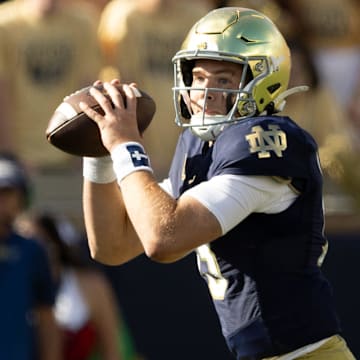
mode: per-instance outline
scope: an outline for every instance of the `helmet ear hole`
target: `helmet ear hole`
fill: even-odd
[[[275,84],[268,86],[267,89],[268,90],[270,94],[272,94],[281,87],[281,84],[279,83],[275,83]]]

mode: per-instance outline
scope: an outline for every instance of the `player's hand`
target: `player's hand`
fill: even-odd
[[[96,81],[90,91],[90,93],[99,104],[104,112],[104,116],[92,109],[84,102],[80,103],[80,107],[92,120],[96,122],[100,130],[102,141],[104,145],[110,153],[116,145],[126,142],[131,141],[141,142],[141,136],[138,130],[137,123],[136,109],[137,99],[133,90],[135,84],[128,85],[124,84],[123,89],[125,93],[126,99],[124,99],[114,84],[119,84],[119,80],[114,80],[110,83],[106,82],[103,85],[108,94],[110,99],[103,95],[95,86],[103,84],[99,81]]]

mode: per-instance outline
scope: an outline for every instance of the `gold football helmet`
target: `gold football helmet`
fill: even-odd
[[[173,89],[177,125],[185,127],[191,127],[193,132],[204,140],[214,140],[227,124],[246,118],[264,113],[274,113],[280,111],[283,107],[290,74],[290,52],[284,38],[272,21],[260,12],[251,9],[235,7],[226,7],[213,10],[197,22],[189,32],[181,48],[173,58],[175,85]],[[207,89],[195,89],[205,93],[210,90],[226,93],[229,99],[228,113],[224,115],[209,116],[204,113],[200,116],[192,113],[189,97],[189,92],[192,88],[192,69],[197,59],[209,59],[239,63],[243,65],[242,77],[238,89],[228,90],[215,88]]]

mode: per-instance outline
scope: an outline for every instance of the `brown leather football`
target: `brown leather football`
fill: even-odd
[[[102,143],[99,129],[96,123],[92,120],[80,109],[79,104],[81,101],[85,101],[89,104],[91,108],[103,114],[101,107],[91,95],[89,91],[92,86],[88,86],[64,98],[63,102],[57,107],[48,124],[46,131],[46,137],[50,144],[67,153],[78,156],[101,157],[109,154],[107,150]],[[137,95],[137,120],[139,132],[143,133],[147,128],[151,122],[156,110],[156,105],[152,97],[140,89]],[[125,96],[122,84],[117,86],[125,100]],[[96,87],[106,95],[105,89],[101,86]]]

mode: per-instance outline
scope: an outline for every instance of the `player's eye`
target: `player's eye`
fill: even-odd
[[[227,77],[221,77],[223,78],[219,78],[218,81],[219,86],[221,86],[223,88],[233,88],[235,84],[234,84],[232,79]]]
[[[205,77],[199,74],[200,75],[194,75],[193,78],[193,84],[203,84],[205,81]]]

